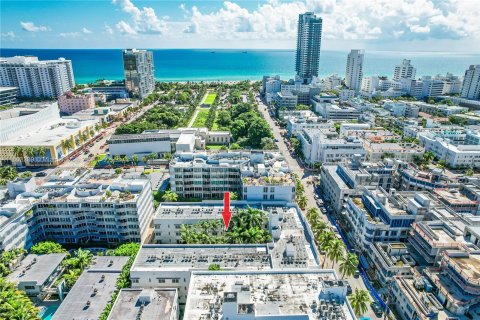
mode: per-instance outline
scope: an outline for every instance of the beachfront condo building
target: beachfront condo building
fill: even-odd
[[[347,60],[345,82],[346,86],[351,89],[357,91],[361,89],[363,74],[363,70],[364,50],[352,50],[348,55]]]
[[[313,77],[318,77],[320,55],[322,24],[322,19],[318,17],[312,12],[308,12],[299,15],[297,40],[296,61],[296,73],[299,78],[301,78],[304,83],[309,83]]]
[[[465,71],[464,79],[461,93],[461,97],[469,99],[480,100],[480,65],[470,65],[469,69]]]
[[[0,87],[17,87],[19,97],[56,98],[75,86],[74,76],[71,61],[61,58],[54,60],[47,60],[39,61],[38,57],[28,56],[14,56],[16,57],[0,58]]]
[[[401,64],[395,66],[394,74],[393,79],[395,81],[400,81],[401,78],[414,79],[415,78],[416,70],[412,64],[411,66],[411,61],[406,59],[404,59]]]
[[[131,95],[143,98],[152,93],[155,87],[153,54],[152,51],[132,49],[127,49],[123,51],[124,72],[125,78],[125,86]]]

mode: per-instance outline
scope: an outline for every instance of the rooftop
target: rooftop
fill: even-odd
[[[132,271],[139,271],[165,269],[181,270],[182,269],[208,269],[209,265],[214,264],[219,264],[222,269],[247,268],[248,269],[271,269],[271,261],[266,245],[229,245],[143,245],[140,250],[136,258],[132,267]]]
[[[273,270],[271,271],[227,272],[193,272],[191,280],[185,310],[185,318],[190,320],[203,319],[212,312],[220,316],[233,318],[240,313],[253,313],[257,316],[286,316],[301,315],[306,316],[310,319],[317,319],[320,315],[330,320],[337,319],[344,319],[349,320],[354,318],[344,298],[335,294],[329,295],[329,293],[335,291],[333,280],[337,279],[333,270]],[[228,301],[236,304],[236,309],[228,308],[231,313],[225,314],[226,310],[225,305]]]
[[[57,310],[51,320],[82,319],[98,319],[107,304],[111,299],[116,286],[116,282],[122,268],[127,262],[129,258],[125,257],[98,256],[94,258],[94,264],[88,269],[84,271]],[[110,261],[114,262],[110,265]]]
[[[119,293],[107,320],[164,320],[177,319],[176,313],[178,309],[177,304],[177,300],[178,298],[176,289],[122,289]]]
[[[439,198],[450,205],[463,205],[474,206],[478,204],[478,202],[477,201],[473,201],[468,198],[459,191],[455,189],[435,189],[434,192]]]
[[[54,272],[66,256],[66,253],[57,253],[55,254],[50,254],[42,255],[30,254],[25,257],[17,268],[12,273],[7,276],[7,279],[12,282],[17,284],[23,282],[31,282],[42,286]]]

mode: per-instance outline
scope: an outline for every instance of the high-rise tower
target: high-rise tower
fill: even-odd
[[[123,50],[123,57],[125,81],[125,85],[131,94],[143,98],[154,91],[155,86],[154,73],[153,53],[151,51],[132,49]]]
[[[296,67],[295,69],[298,76],[305,83],[309,83],[313,77],[318,77],[321,41],[322,25],[322,19],[318,17],[312,12],[308,12],[299,15],[298,26],[296,59]]]
[[[353,90],[359,91],[361,87],[362,83],[363,72],[363,68],[364,50],[353,50],[348,54],[347,61],[346,70],[345,83],[347,87]]]

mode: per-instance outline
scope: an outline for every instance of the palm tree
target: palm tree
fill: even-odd
[[[263,211],[249,207],[245,210],[242,210],[246,218],[246,223],[245,228],[262,227],[265,223],[265,214]]]
[[[115,162],[114,159],[113,159],[110,157],[106,158],[105,160],[110,166],[111,168],[114,162]]]
[[[148,158],[149,157],[143,156],[141,159],[144,164],[147,164]]]
[[[318,220],[316,220],[311,223],[311,228],[314,235],[317,240],[325,231],[326,231],[328,227],[326,223],[324,221]]]
[[[433,151],[429,150],[424,153],[423,157],[426,163],[429,164],[432,162],[435,157],[435,153]]]
[[[363,315],[368,309],[368,304],[370,300],[370,296],[366,290],[360,290],[356,288],[354,293],[349,297],[351,305],[356,315],[359,316]]]
[[[171,160],[172,158],[172,154],[170,153],[165,153],[163,157],[165,160]]]
[[[45,157],[47,152],[47,148],[42,146],[36,148],[36,154],[40,157]]]
[[[176,202],[178,199],[178,195],[175,193],[169,190],[168,189],[162,197],[163,200],[167,202]]]
[[[340,263],[340,267],[339,269],[342,274],[342,280],[345,276],[345,275],[349,276],[353,276],[358,266],[359,260],[357,255],[352,253],[347,253],[347,255],[343,257]]]
[[[132,155],[131,160],[131,161],[135,168],[134,167],[135,171],[136,173],[136,167],[138,163],[138,156],[136,155]]]
[[[263,230],[257,227],[247,229],[240,234],[242,238],[243,238],[245,243],[261,243],[264,237],[263,234]]]
[[[472,169],[471,167],[467,169],[464,174],[466,175],[464,176],[473,176],[474,174],[474,172],[473,167]]]
[[[121,160],[123,164],[124,167],[126,164],[127,161],[128,163],[128,157],[125,155],[124,154],[121,158]]]
[[[334,264],[341,260],[345,254],[345,246],[343,242],[336,238],[332,241],[331,241],[327,249],[327,254],[328,258],[332,261],[332,269],[334,265]]]
[[[438,161],[437,166],[438,168],[442,170],[442,174],[444,172],[447,166],[447,163],[445,159],[442,159]]]
[[[85,268],[89,265],[93,257],[93,255],[90,251],[86,250],[82,250],[80,247],[79,249],[75,251],[74,255],[75,257],[78,261],[78,267],[83,270]]]
[[[70,138],[65,140],[64,139],[61,143],[63,151],[64,154],[68,154],[69,150],[71,150],[73,148],[73,144]]]
[[[81,135],[83,142],[86,142],[88,140],[88,136],[86,132],[83,132]]]
[[[299,206],[302,210],[304,210],[306,206],[308,201],[307,200],[306,196],[303,194],[298,197],[297,202]]]
[[[193,232],[192,227],[193,226],[189,225],[182,224],[180,230],[181,238],[182,242],[186,243],[187,244],[191,244],[195,243],[195,233]]]
[[[121,162],[121,157],[119,155],[115,155],[113,158],[113,159],[115,162],[116,163]]]
[[[319,213],[317,208],[312,207],[307,210],[307,212],[306,216],[309,222],[317,220],[319,217]]]
[[[23,147],[18,146],[14,146],[13,148],[13,152],[14,156],[20,159],[21,159],[22,165],[23,166],[25,166],[25,151]]]
[[[317,238],[318,244],[321,251],[327,252],[331,242],[335,240],[335,237],[333,232],[324,232]],[[326,253],[322,264],[322,268],[323,268],[326,261],[327,255]]]

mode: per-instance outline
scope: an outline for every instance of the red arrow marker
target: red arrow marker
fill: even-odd
[[[230,210],[230,193],[228,192],[224,192],[224,209],[222,213],[222,217],[225,225],[225,230],[228,230],[232,214]]]

